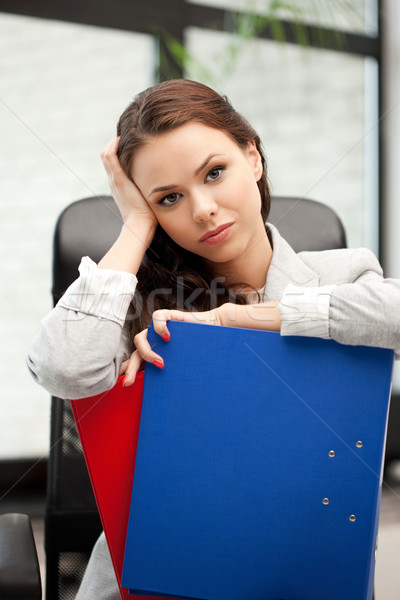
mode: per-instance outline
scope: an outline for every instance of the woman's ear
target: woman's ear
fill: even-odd
[[[247,152],[248,150],[248,157],[256,178],[256,181],[259,181],[262,175],[263,171],[263,167],[262,163],[261,156],[257,148],[254,140],[249,142]]]

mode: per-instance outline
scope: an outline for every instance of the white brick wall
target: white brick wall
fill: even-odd
[[[47,453],[49,437],[49,395],[32,381],[25,365],[25,353],[39,327],[39,321],[51,307],[51,270],[52,238],[55,221],[62,209],[73,200],[96,193],[108,192],[107,180],[100,161],[100,151],[114,134],[117,118],[136,92],[152,84],[154,67],[153,42],[148,36],[10,15],[0,14],[0,235],[1,264],[0,324],[1,334],[0,359],[0,457],[37,456]]]

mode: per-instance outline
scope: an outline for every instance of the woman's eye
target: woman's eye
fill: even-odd
[[[224,167],[223,166],[219,166],[210,170],[207,175],[207,179],[210,180],[216,180],[220,177],[222,172],[224,169]]]
[[[170,206],[176,203],[176,202],[179,198],[180,194],[176,193],[171,193],[164,197],[160,200],[159,204],[165,206]]]

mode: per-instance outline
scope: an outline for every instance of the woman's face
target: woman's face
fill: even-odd
[[[265,236],[265,227],[260,213],[261,200],[257,182],[262,174],[261,158],[254,143],[250,143],[246,149],[240,148],[225,132],[197,123],[190,123],[169,132],[153,137],[135,154],[132,167],[132,178],[155,214],[161,227],[180,246],[214,263],[233,263],[251,249],[260,236]]]

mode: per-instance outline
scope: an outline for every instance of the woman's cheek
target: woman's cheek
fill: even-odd
[[[182,242],[184,241],[183,236],[182,228],[177,227],[176,219],[173,224],[169,219],[160,219],[159,224],[166,234],[177,244],[182,246]],[[187,226],[185,229],[187,230]]]

